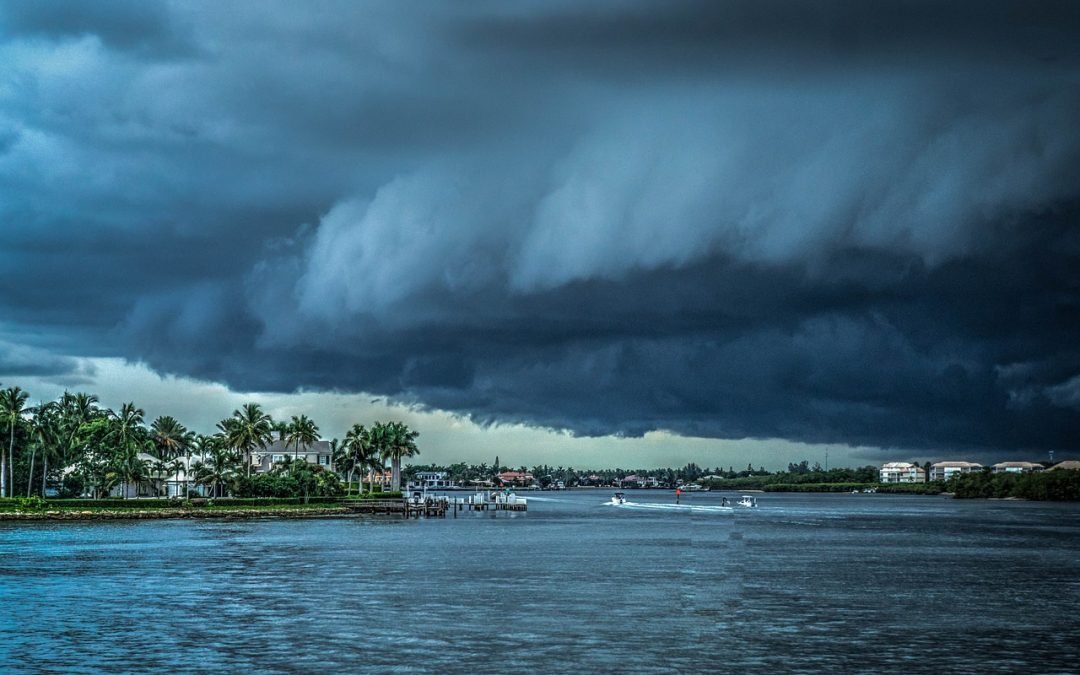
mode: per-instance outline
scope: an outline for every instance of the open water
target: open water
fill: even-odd
[[[676,509],[672,492],[629,491],[627,506],[609,506],[606,490],[532,494],[528,514],[460,514],[457,519],[411,521],[361,517],[299,520],[0,523],[0,672],[470,672],[823,672],[1080,672],[1080,505],[882,495],[758,494],[759,508],[722,511],[719,493],[685,495]]]

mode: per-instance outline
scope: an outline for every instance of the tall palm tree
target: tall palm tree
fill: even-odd
[[[0,496],[14,496],[13,469],[13,455],[16,427],[20,423],[22,415],[27,411],[26,405],[29,395],[18,387],[12,386],[0,392],[0,421],[7,425],[9,438],[8,448],[6,459],[0,450]]]
[[[62,468],[67,467],[71,460],[71,453],[75,450],[81,429],[101,413],[97,407],[98,397],[93,394],[64,392],[60,400],[60,406],[62,410],[62,419],[61,423],[66,439],[61,451]]]
[[[159,490],[158,497],[169,497],[168,492],[167,477],[170,475],[177,475],[181,467],[183,466],[179,459],[164,460],[159,458],[152,462],[150,468],[155,478],[162,486]],[[162,487],[164,493],[162,495]]]
[[[201,484],[210,487],[211,496],[219,496],[219,486],[235,477],[236,456],[226,448],[214,444],[211,448],[208,456],[200,461],[196,461],[193,467],[193,473],[197,484]]]
[[[357,467],[350,452],[345,443],[336,438],[330,440],[330,444],[332,464],[339,477],[346,481],[347,496],[351,495],[352,481],[354,475]]]
[[[56,402],[46,402],[36,408],[32,423],[32,451],[27,484],[27,497],[31,497],[35,462],[37,452],[40,448],[43,465],[43,472],[41,496],[45,497],[46,480],[48,472],[48,462],[50,454],[56,454],[61,443],[62,431],[60,424],[60,405]]]
[[[250,478],[251,470],[251,456],[255,448],[265,448],[272,440],[273,423],[270,415],[262,411],[261,407],[255,403],[248,403],[238,410],[234,410],[232,417],[219,423],[219,427],[225,435],[228,445],[242,453],[245,459],[246,475]]]
[[[180,464],[177,460],[185,451],[185,446],[189,442],[190,432],[172,416],[160,416],[151,424],[151,438],[157,451],[158,460],[175,469],[174,473],[178,476]],[[166,485],[166,497],[168,491]]]
[[[298,458],[298,450],[301,444],[307,449],[312,444],[319,440],[319,429],[312,419],[303,414],[299,416],[293,416],[290,422],[287,426],[284,438],[286,445],[290,443],[294,444],[294,460]]]
[[[148,464],[137,455],[148,447],[149,439],[144,423],[144,410],[136,407],[132,401],[122,404],[120,411],[112,415],[112,424],[109,435],[114,451],[113,467],[124,487],[123,492],[126,497],[126,486],[131,482],[140,483],[149,472]]]
[[[401,459],[417,455],[419,451],[414,440],[419,436],[419,432],[411,430],[402,422],[391,422],[384,425],[377,423],[379,440],[377,444],[384,456],[391,460],[391,491],[400,491],[401,479]]]
[[[364,473],[382,468],[382,456],[372,432],[368,430],[361,424],[354,424],[345,436],[344,445],[349,457],[352,469]],[[374,476],[369,481],[369,493],[374,492]],[[378,422],[375,426],[380,426]]]
[[[174,418],[166,415],[158,417],[151,425],[151,438],[157,451],[158,458],[163,461],[168,461],[183,454],[188,432],[186,428]]]
[[[191,437],[185,448],[185,456],[186,456],[185,467],[184,496],[186,500],[189,493],[189,482],[194,473],[194,466],[191,459],[193,450],[198,455],[200,459],[196,461],[196,465],[200,461],[205,461],[214,449],[220,447],[221,439],[217,436],[211,436],[200,434],[191,434]]]

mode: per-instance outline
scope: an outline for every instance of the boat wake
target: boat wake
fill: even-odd
[[[734,507],[729,506],[713,505],[673,504],[651,503],[641,503],[625,501],[621,503],[605,502],[606,505],[613,506],[625,509],[636,510],[675,511],[705,513],[728,513],[734,511]]]

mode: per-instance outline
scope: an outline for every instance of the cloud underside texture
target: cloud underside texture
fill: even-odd
[[[28,360],[28,354],[110,355],[144,360],[157,370],[220,381],[241,390],[327,389],[370,392],[470,415],[483,422],[525,422],[592,434],[640,434],[653,428],[722,439],[752,437],[925,449],[1080,450],[1080,182],[1080,86],[1076,13],[1068,3],[838,3],[812,11],[785,2],[430,5],[327,3],[220,8],[213,5],[16,3],[0,16],[2,57],[14,67],[0,82],[0,202],[7,243],[0,253],[1,365],[68,375],[79,366],[62,357]]]

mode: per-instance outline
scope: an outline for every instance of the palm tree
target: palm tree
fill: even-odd
[[[298,458],[298,449],[302,443],[306,450],[313,443],[319,440],[319,430],[315,422],[305,415],[291,417],[291,422],[287,425],[284,440],[286,444],[294,443],[294,460]]]
[[[373,471],[382,467],[381,453],[377,445],[372,431],[367,430],[362,424],[354,424],[345,436],[344,447],[347,453],[353,470],[358,470],[362,472]],[[374,478],[369,479],[369,493],[374,493]],[[380,423],[376,423],[376,427],[380,427]],[[351,485],[351,472],[349,480]]]
[[[66,392],[61,396],[60,405],[62,412],[61,426],[66,437],[65,441],[61,449],[61,458],[62,468],[66,468],[71,461],[71,453],[75,448],[83,425],[88,423],[101,413],[96,406],[98,399],[96,395],[81,393],[71,394]]]
[[[224,434],[229,446],[243,453],[245,459],[246,475],[250,478],[251,468],[251,455],[255,448],[265,448],[272,440],[273,423],[270,415],[264,413],[259,405],[255,403],[248,403],[238,410],[234,410],[231,418],[224,420],[218,425]]]
[[[193,467],[193,472],[197,484],[207,485],[210,489],[212,496],[219,496],[218,489],[220,485],[232,479],[235,475],[236,456],[227,449],[216,445],[211,446],[209,456],[200,461],[196,461]]]
[[[156,418],[151,426],[151,437],[157,450],[158,458],[163,461],[171,460],[183,454],[188,435],[187,429],[173,417],[167,415]]]
[[[174,468],[177,480],[181,464],[177,461],[180,455],[186,452],[186,446],[190,441],[191,434],[184,426],[171,416],[160,416],[151,424],[151,438],[156,448],[159,461],[167,463]],[[166,484],[166,497],[168,492]]]
[[[387,424],[376,423],[378,434],[372,433],[378,437],[377,445],[385,458],[389,458],[391,462],[391,491],[400,491],[401,467],[401,459],[417,455],[419,451],[415,443],[419,433],[408,428],[403,422],[391,422]]]
[[[189,494],[189,481],[194,472],[194,466],[191,459],[193,449],[199,456],[201,461],[206,459],[215,448],[219,447],[219,437],[192,433],[185,447],[185,452],[186,460],[184,469],[185,473],[184,490],[184,498],[186,499]]]
[[[0,450],[0,496],[14,496],[13,469],[13,453],[16,427],[19,423],[23,414],[27,411],[26,405],[29,395],[18,387],[14,386],[0,392],[0,421],[8,425],[9,439],[8,450],[6,458]]]
[[[333,467],[338,474],[344,474],[338,477],[345,479],[347,486],[346,496],[351,495],[352,479],[357,468],[352,456],[344,442],[341,442],[336,438],[329,440]]]
[[[166,480],[169,474],[178,474],[182,464],[179,459],[165,460],[159,458],[153,462],[150,467],[156,479],[161,482],[165,493],[161,495],[161,488],[158,496],[168,497],[168,486]]]
[[[37,407],[32,423],[32,437],[33,441],[31,459],[27,485],[27,497],[31,497],[35,461],[38,449],[40,448],[43,462],[43,474],[41,496],[45,497],[46,481],[48,470],[48,461],[50,454],[55,454],[61,442],[62,431],[60,427],[60,405],[56,402],[47,402]]]
[[[137,484],[148,474],[147,462],[138,458],[138,454],[147,447],[149,440],[146,429],[143,425],[145,412],[131,401],[122,405],[119,413],[114,413],[109,438],[113,445],[114,453],[113,467],[124,486],[124,496],[126,496],[126,485],[133,481]]]

